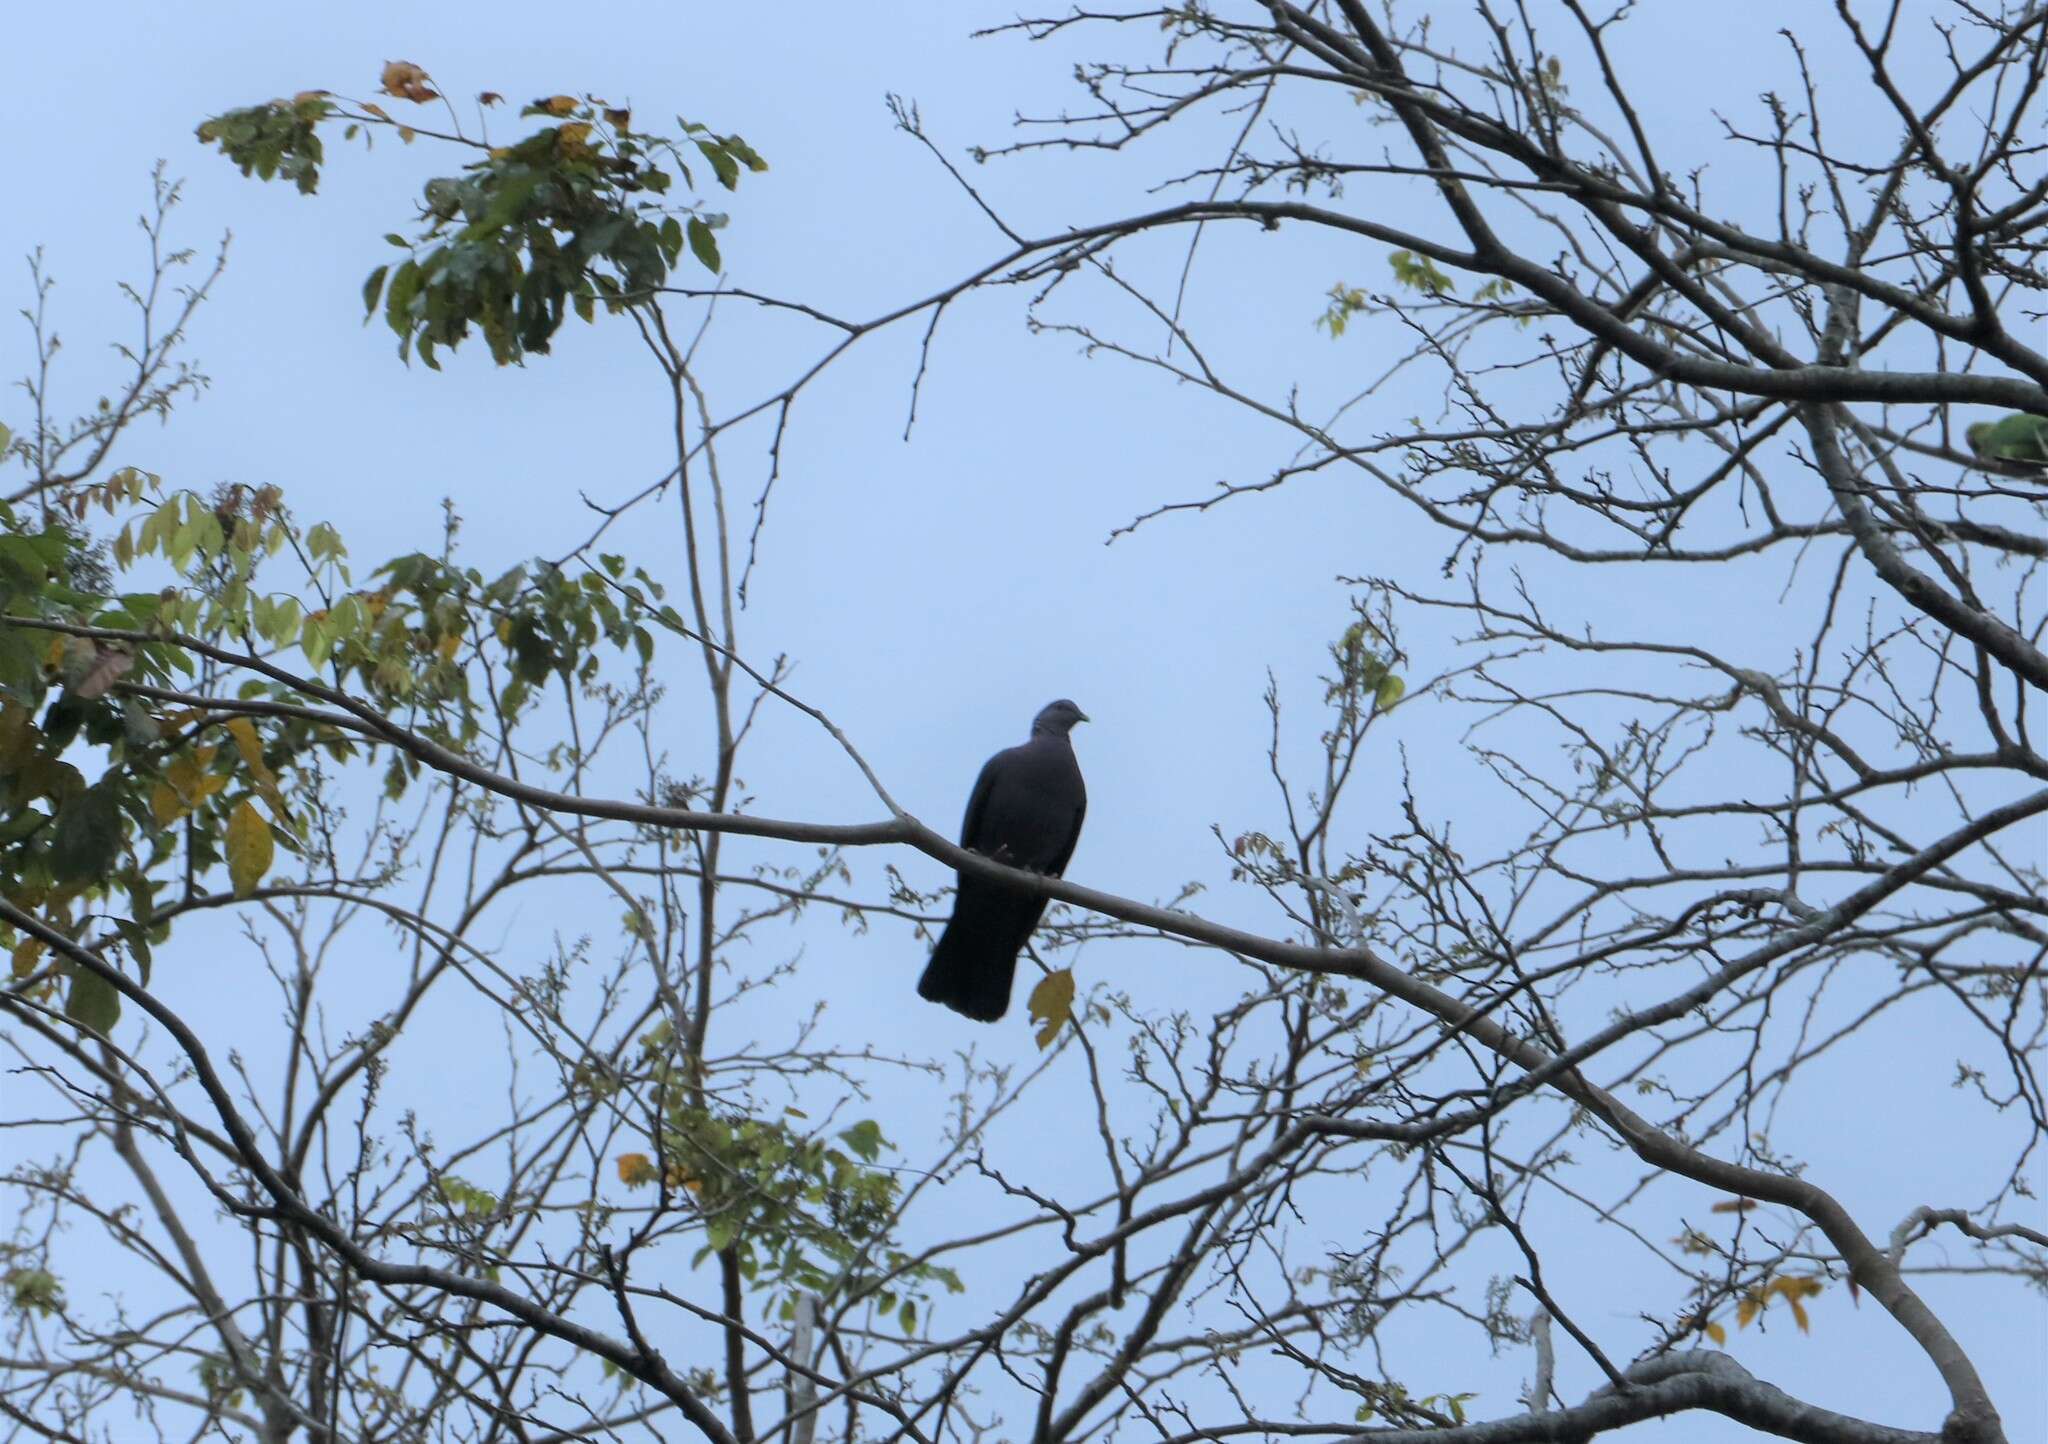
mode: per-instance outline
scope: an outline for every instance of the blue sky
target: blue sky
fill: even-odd
[[[398,364],[389,332],[360,324],[359,288],[434,157],[335,146],[317,199],[246,181],[191,138],[197,120],[228,107],[317,86],[364,97],[386,59],[417,61],[451,94],[587,92],[743,134],[772,164],[731,198],[723,244],[735,282],[862,318],[939,288],[999,251],[999,237],[926,152],[893,128],[883,96],[904,94],[948,153],[1005,139],[1013,115],[1071,105],[1070,50],[966,36],[1010,13],[990,6],[604,7],[361,5],[293,10],[233,3],[191,9],[39,7],[15,16],[0,73],[20,128],[7,153],[0,277],[39,243],[58,282],[51,313],[67,343],[59,384],[86,406],[111,374],[99,344],[122,333],[113,280],[137,274],[142,240],[131,225],[158,157],[187,182],[176,234],[203,250],[232,228],[231,265],[192,339],[214,388],[162,430],[140,428],[122,458],[201,491],[222,480],[281,484],[302,515],[334,521],[360,559],[424,545],[451,497],[473,562],[493,572],[591,524],[580,496],[619,498],[665,471],[665,397],[623,326],[569,327],[553,357],[499,371],[475,343],[436,374]],[[940,324],[910,440],[903,439],[921,324],[878,335],[822,377],[796,407],[743,636],[756,659],[791,655],[797,691],[844,727],[908,809],[950,830],[977,765],[1052,696],[1073,696],[1096,720],[1077,735],[1092,809],[1070,876],[1129,897],[1161,898],[1200,878],[1205,913],[1272,932],[1285,925],[1256,895],[1230,891],[1211,830],[1273,826],[1261,699],[1269,672],[1308,730],[1327,644],[1347,622],[1345,575],[1386,574],[1428,586],[1447,544],[1384,496],[1334,474],[1105,542],[1138,512],[1267,474],[1293,450],[1287,434],[1195,390],[1025,329],[1018,292],[969,296]],[[1960,1204],[1982,1195],[1989,1140],[1944,1110],[1952,1051],[1886,1033],[1822,1070],[1790,1132],[1815,1171],[1878,1234],[1917,1203]],[[1236,378],[1272,396],[1298,377],[1311,415],[1377,372],[1390,339],[1363,329],[1335,343],[1312,327],[1333,282],[1385,285],[1382,254],[1242,228],[1207,235],[1188,313]],[[1738,1343],[1746,1364],[1798,1395],[1873,1417],[1937,1427],[1937,1384],[1881,1313],[1834,1293],[1809,1339],[1782,1329]],[[804,975],[850,1035],[1029,1059],[1022,1014],[987,1036],[905,1006],[922,953],[900,930],[846,938],[829,924],[808,940]],[[1776,583],[1733,569],[1683,577],[1604,575],[1568,602],[1651,630],[1744,642],[1773,635]],[[1136,187],[1173,164],[1061,156],[968,169],[1014,225],[1040,235],[1150,204]],[[1714,108],[1747,112],[1762,33],[1709,22],[1683,36],[1684,63],[1643,88],[1653,126],[1712,151]],[[773,716],[747,775],[760,811],[834,821],[878,814],[859,777],[802,718]],[[1993,1382],[2014,1439],[2048,1434],[2038,1372],[2043,1316],[1977,1312],[1958,1286],[1928,1285]],[[1406,747],[1424,801],[1480,838],[1510,828],[1445,718],[1415,707],[1381,736],[1389,776]],[[707,371],[722,411],[772,390],[831,339],[822,331],[733,310],[713,330]],[[1082,953],[1133,993],[1224,988],[1178,948]],[[1624,1334],[1642,1300],[1598,1270],[1599,1234],[1559,1219],[1562,1258],[1586,1262],[1590,1315]],[[1398,418],[1439,409],[1442,384],[1416,377],[1374,400]],[[1394,788],[1365,789],[1349,820],[1361,837],[1400,822]],[[1674,50],[1666,13],[1634,28],[1625,57],[1660,66]],[[1422,673],[1450,660],[1450,627],[1418,616],[1412,642]],[[731,441],[725,464],[753,494],[766,431]],[[1503,1360],[1488,1377],[1488,1412],[1506,1412],[1526,1360]],[[1150,242],[1129,254],[1154,282],[1178,267],[1179,242]],[[1835,1128],[1831,1098],[1889,1121],[1874,1134]],[[1575,1399],[1595,1380],[1566,1350],[1563,1391]],[[1057,1168],[1060,1142],[1013,1140],[1021,1155]],[[1957,1196],[1926,1197],[1922,1178],[1971,1177]],[[925,858],[893,859],[924,887],[944,877]],[[17,371],[29,352],[19,332],[3,353]],[[507,938],[556,919],[508,918]],[[633,532],[658,566],[662,536]]]

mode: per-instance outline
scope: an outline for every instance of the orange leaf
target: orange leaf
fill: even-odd
[[[419,104],[439,97],[429,84],[429,77],[423,68],[409,61],[395,60],[386,62],[380,76],[380,87],[384,93]]]
[[[635,1152],[620,1155],[615,1161],[619,1179],[629,1186],[636,1187],[652,1182],[655,1177],[655,1170],[647,1155]]]

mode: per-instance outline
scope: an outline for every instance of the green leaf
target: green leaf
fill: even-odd
[[[419,290],[422,280],[422,273],[417,261],[407,258],[392,275],[389,286],[385,293],[385,313],[387,324],[392,331],[402,337],[409,337],[413,323],[411,304]]]
[[[374,269],[364,283],[362,294],[365,306],[365,322],[375,314],[384,281],[390,269],[388,265],[380,265]]]
[[[838,1135],[864,1161],[872,1163],[878,1158],[881,1150],[886,1144],[878,1124],[872,1120],[863,1120]]]
[[[142,985],[147,988],[150,981],[153,963],[153,956],[146,929],[130,919],[116,918],[114,924],[136,962]]]
[[[720,256],[712,229],[701,218],[693,217],[688,222],[687,232],[690,248],[698,260],[714,274],[721,270]]]
[[[96,972],[75,964],[70,964],[71,982],[65,1005],[66,1016],[104,1036],[110,1034],[120,1015],[121,999],[117,990]]]
[[[122,838],[118,797],[112,787],[103,782],[71,798],[58,812],[49,855],[50,865],[59,882],[105,880],[114,870],[119,857]]]
[[[712,164],[717,179],[724,188],[731,190],[737,187],[739,176],[739,165],[722,143],[701,141],[696,142],[700,151]]]

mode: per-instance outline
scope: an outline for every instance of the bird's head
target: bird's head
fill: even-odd
[[[1032,727],[1032,735],[1045,735],[1066,736],[1075,724],[1090,720],[1072,700],[1060,699],[1047,704],[1035,717]]]
[[[1985,454],[1990,442],[1989,434],[1992,430],[1994,423],[1986,422],[1979,422],[1968,426],[1965,433],[1966,441],[1972,452],[1980,456]]]

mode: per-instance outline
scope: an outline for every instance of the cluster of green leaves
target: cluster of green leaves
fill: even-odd
[[[515,1211],[531,1212],[522,1205],[507,1206],[506,1200],[458,1175],[445,1172],[435,1177],[431,1188],[421,1192],[416,1219],[395,1222],[395,1232],[435,1248],[445,1256],[473,1268],[477,1275],[495,1282],[501,1278],[501,1270],[484,1241],[489,1231],[510,1221]]]
[[[690,1104],[671,1106],[662,1142],[665,1170],[643,1154],[627,1153],[616,1160],[621,1181],[636,1187],[657,1183],[686,1195],[705,1221],[706,1245],[697,1260],[731,1248],[744,1279],[780,1299],[784,1317],[791,1315],[797,1294],[808,1293],[830,1300],[863,1298],[910,1335],[932,1284],[958,1294],[963,1286],[950,1269],[915,1262],[888,1240],[901,1194],[895,1173],[874,1166],[889,1144],[874,1120],[862,1120],[827,1139],[808,1131],[804,1114],[792,1107],[780,1118],[762,1119]]]
[[[1372,299],[1363,291],[1340,282],[1331,288],[1329,305],[1316,324],[1327,331],[1333,339],[1341,337],[1354,317],[1370,309]]]
[[[1455,284],[1449,274],[1440,269],[1430,258],[1403,249],[1391,252],[1388,258],[1396,283],[1406,289],[1430,296],[1455,294]]]
[[[1405,693],[1405,680],[1393,670],[1394,657],[1385,648],[1385,637],[1372,621],[1361,614],[1351,623],[1330,650],[1338,671],[1326,681],[1326,702],[1340,707],[1347,717],[1355,710],[1387,710],[1399,702]]]
[[[259,105],[231,110],[205,121],[196,130],[202,143],[215,144],[246,175],[266,181],[279,178],[293,182],[301,194],[313,194],[317,188],[319,167],[325,155],[317,129],[335,111],[323,92],[305,92],[289,101],[275,100]]]
[[[1432,299],[1456,294],[1456,284],[1452,277],[1428,258],[1404,249],[1391,252],[1388,258],[1396,285]],[[1372,298],[1364,291],[1339,281],[1329,290],[1329,305],[1315,323],[1334,339],[1341,337],[1355,317],[1372,309]],[[1496,276],[1479,286],[1473,294],[1477,302],[1502,302],[1515,293],[1514,284]],[[1525,325],[1527,317],[1518,317]]]
[[[5,1288],[8,1306],[13,1312],[47,1318],[62,1312],[66,1303],[60,1280],[45,1268],[12,1268],[0,1274],[0,1288]]]
[[[220,746],[199,744],[202,718],[188,710],[163,710],[130,690],[137,684],[173,689],[196,669],[182,648],[154,638],[180,609],[175,593],[113,593],[105,561],[87,544],[75,518],[90,504],[138,500],[150,482],[142,473],[125,472],[74,498],[76,512],[26,519],[0,506],[0,779],[0,892],[60,931],[77,937],[96,916],[114,929],[104,948],[130,957],[144,981],[166,928],[157,918],[163,867],[182,843],[196,873],[240,851],[235,881],[241,887],[258,852],[268,859],[269,828],[248,804],[258,785],[229,788],[230,762]],[[47,965],[41,941],[6,934],[14,979],[50,989],[64,984],[69,1015],[105,1032],[118,1016],[118,994],[102,978],[61,958]],[[67,755],[80,744],[103,766],[92,782]],[[128,633],[125,639],[97,638],[34,623]],[[284,808],[267,767],[272,804]],[[194,821],[180,833],[170,826],[183,817]]]
[[[1356,1407],[1354,1418],[1362,1424],[1382,1415],[1399,1427],[1409,1425],[1448,1427],[1462,1426],[1466,1421],[1466,1405],[1478,1395],[1472,1392],[1458,1393],[1438,1393],[1412,1399],[1405,1385],[1393,1380],[1383,1384],[1365,1386],[1369,1401]]]
[[[195,1373],[209,1403],[217,1408],[240,1409],[246,1393],[240,1383],[240,1376],[232,1361],[225,1354],[211,1353],[202,1356],[195,1367]]]
[[[222,867],[236,896],[248,896],[272,869],[278,850],[301,850],[303,807],[294,802],[316,751],[345,762],[361,748],[350,734],[311,717],[236,715],[148,694],[182,691],[199,669],[185,637],[271,660],[287,677],[250,673],[238,684],[238,700],[322,706],[291,679],[309,673],[388,712],[404,709],[416,730],[453,751],[473,746],[491,714],[510,725],[549,676],[587,685],[597,679],[606,643],[643,670],[654,654],[652,625],[682,626],[654,581],[613,555],[580,577],[549,568],[516,568],[493,580],[438,558],[410,554],[376,570],[371,588],[355,587],[342,538],[328,525],[297,526],[274,488],[162,495],[154,477],[132,470],[67,495],[61,508],[25,517],[0,507],[0,892],[71,938],[98,926],[101,951],[131,961],[144,984],[180,893]],[[34,989],[65,988],[69,1015],[105,1033],[119,1017],[119,994],[99,975],[47,954],[40,941],[0,931],[16,980]],[[175,582],[156,591],[119,591],[116,576],[146,564]],[[90,546],[82,522],[95,509],[116,517],[127,509],[108,547]],[[299,589],[272,590],[259,570],[274,557],[300,566]],[[418,761],[394,751],[385,786],[395,797],[418,771]],[[472,694],[472,670],[486,666],[507,674],[481,704]]]
[[[459,135],[436,137],[478,153],[461,173],[425,182],[419,232],[409,238],[394,231],[385,240],[409,253],[403,262],[375,267],[362,287],[367,314],[382,312],[405,357],[415,351],[429,368],[438,368],[437,348],[454,349],[476,328],[500,365],[548,351],[570,308],[590,322],[600,304],[615,312],[661,290],[685,249],[715,275],[722,265],[716,234],[726,217],[670,198],[677,177],[692,191],[697,182],[686,157],[700,158],[721,188],[735,190],[743,171],[765,171],[767,163],[738,135],[721,135],[678,117],[679,136],[636,131],[630,112],[594,99],[559,95],[536,100],[520,116],[548,122],[510,145],[494,146]],[[348,138],[387,125],[409,140],[421,132],[400,124],[373,102],[354,105],[311,91],[292,100],[235,110],[202,123],[198,133],[248,174],[294,179],[304,194],[317,189],[321,122],[343,120]],[[414,102],[436,98],[417,68],[396,63],[385,72],[388,92]]]

